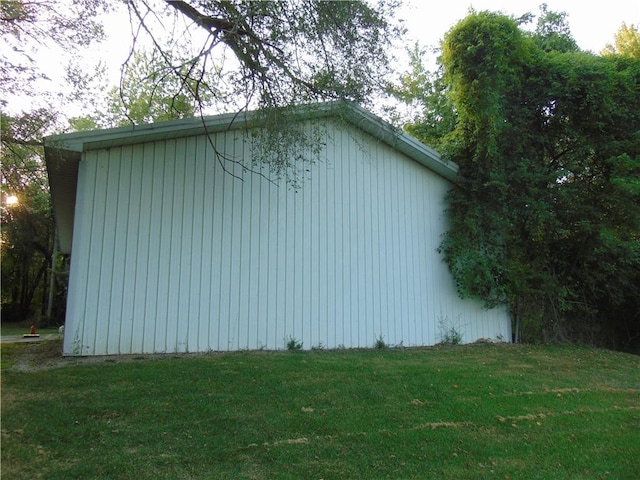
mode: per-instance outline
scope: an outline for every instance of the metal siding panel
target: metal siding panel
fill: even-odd
[[[138,170],[140,165],[141,150],[140,146],[134,147],[128,146],[121,149],[119,176],[119,183],[120,187],[117,202],[118,227],[116,237],[116,251],[120,250],[120,256],[121,262],[114,263],[114,285],[112,298],[114,314],[110,318],[118,317],[119,327],[117,334],[116,344],[113,348],[119,353],[132,353],[132,333],[134,321],[134,305],[135,299],[134,292],[136,281],[135,277],[138,254],[137,247],[138,230],[140,222],[140,173],[134,174],[133,165],[134,156],[138,159],[135,163]],[[120,288],[115,288],[116,284]]]
[[[184,166],[186,172],[185,179],[185,202],[183,206],[183,215],[186,220],[184,227],[184,241],[185,251],[182,258],[187,260],[184,276],[187,280],[187,285],[185,290],[183,308],[184,315],[181,320],[183,345],[180,351],[187,352],[198,351],[199,303],[198,299],[201,262],[201,247],[202,227],[201,216],[203,191],[201,181],[202,176],[201,163],[197,146],[197,137],[190,137],[185,139]]]
[[[284,305],[281,300],[283,291],[280,283],[282,275],[284,258],[282,254],[284,247],[284,242],[280,240],[280,219],[283,213],[279,206],[280,191],[276,188],[267,188],[269,195],[269,233],[268,238],[269,252],[268,269],[267,292],[267,312],[270,331],[270,335],[265,341],[268,348],[281,348],[283,339],[285,335],[285,329],[282,322],[283,318],[283,309]]]
[[[148,269],[149,241],[151,217],[149,213],[151,206],[151,193],[154,169],[153,160],[153,144],[141,145],[137,152],[136,163],[140,164],[131,172],[137,175],[136,181],[132,183],[132,187],[139,190],[138,216],[131,219],[138,222],[132,227],[132,235],[135,230],[135,248],[133,246],[134,238],[130,240],[129,244],[132,250],[136,252],[135,261],[130,265],[131,275],[135,280],[133,284],[133,295],[134,301],[132,311],[134,321],[132,327],[132,353],[148,351],[147,347],[150,337],[152,345],[152,351],[156,350],[153,345],[154,332],[153,325],[147,325],[145,321],[148,315],[147,302],[147,285],[149,274]]]
[[[141,212],[142,226],[139,244],[145,249],[144,256],[146,260],[145,276],[140,279],[144,284],[144,294],[141,303],[140,321],[137,328],[143,337],[142,343],[144,351],[156,351],[163,352],[167,351],[167,312],[163,305],[166,300],[166,290],[165,275],[167,261],[169,257],[165,256],[164,244],[166,240],[163,234],[167,201],[171,202],[171,195],[166,192],[166,178],[168,174],[164,144],[160,142],[153,144],[144,144],[143,148],[144,162],[143,173],[145,177],[142,181],[143,188],[144,206]]]
[[[237,215],[233,211],[233,192],[234,184],[237,180],[230,175],[222,173],[221,178],[221,186],[220,190],[222,195],[221,209],[220,213],[221,219],[221,223],[219,230],[221,236],[220,251],[219,306],[220,304],[218,339],[218,349],[223,350],[230,350],[230,331],[231,301],[233,285],[231,279],[231,273],[233,269],[232,258],[233,247],[232,238],[233,219]],[[220,144],[226,153],[228,147],[226,146],[225,137],[221,136]]]
[[[168,306],[167,325],[164,342],[166,351],[173,352],[179,351],[178,346],[180,341],[179,332],[179,326],[182,319],[181,304],[181,297],[184,287],[181,291],[182,271],[182,242],[184,230],[183,225],[184,179],[185,173],[182,162],[184,155],[180,155],[181,151],[177,140],[168,140],[166,144],[166,159],[172,163],[166,163],[173,166],[173,195],[171,207],[172,215],[171,245],[169,263],[169,272],[170,290]],[[156,339],[163,340],[163,332],[158,330]]]
[[[421,253],[424,249],[424,245],[421,232],[424,221],[418,214],[418,209],[421,203],[419,183],[423,179],[421,175],[411,175],[409,178],[409,188],[411,192],[411,197],[409,203],[411,207],[408,218],[409,224],[411,227],[411,253],[408,258],[410,294],[411,302],[410,316],[408,328],[408,338],[406,342],[407,345],[413,345],[420,344],[421,334],[421,318],[420,307],[422,295],[421,288],[421,272],[423,263],[421,261]]]
[[[79,164],[77,198],[74,215],[76,224],[73,233],[73,254],[71,258],[63,351],[65,355],[94,355],[93,342],[89,343],[89,339],[96,323],[87,319],[87,301],[90,296],[87,289],[89,282],[89,270],[91,258],[91,226],[93,215],[93,200],[97,160],[96,162],[97,152],[88,152]]]
[[[329,236],[329,254],[328,273],[330,303],[328,309],[331,332],[328,338],[329,346],[332,341],[335,346],[345,345],[342,324],[344,317],[342,309],[342,272],[343,266],[342,249],[342,227],[344,223],[342,215],[342,209],[343,205],[342,196],[343,167],[341,159],[336,154],[339,135],[332,131],[334,141],[329,143],[328,156],[327,161],[334,165],[328,191],[328,201],[334,202],[328,210],[332,213],[330,222],[328,226]]]
[[[362,180],[362,164],[363,158],[361,148],[363,147],[349,140],[348,134],[345,139],[350,148],[349,162],[352,178],[350,197],[351,206],[350,213],[351,220],[349,226],[351,247],[349,253],[354,269],[350,271],[351,285],[351,320],[349,324],[352,329],[352,344],[361,347],[366,347],[367,343],[363,336],[362,320],[363,291],[367,281],[364,277],[362,261],[363,241],[362,237],[363,231],[363,212],[361,204]]]
[[[209,273],[211,268],[211,263],[210,226],[208,211],[210,209],[209,196],[210,189],[207,184],[208,161],[207,156],[208,145],[205,137],[200,135],[197,139],[197,160],[198,164],[197,181],[199,211],[195,219],[200,223],[200,234],[196,241],[196,246],[198,253],[198,268],[197,275],[193,280],[195,286],[196,296],[193,303],[197,305],[198,316],[197,321],[197,351],[204,351],[209,350],[209,333],[208,329],[210,313],[209,306],[204,303],[209,301],[210,295]]]
[[[256,317],[250,318],[250,305],[255,301],[254,293],[251,289],[256,265],[251,264],[252,251],[255,240],[252,236],[252,227],[254,211],[254,198],[256,194],[253,181],[254,174],[248,173],[242,180],[239,192],[243,215],[238,229],[238,269],[240,274],[237,304],[237,349],[248,349],[251,341],[255,342],[255,326],[257,322]],[[245,159],[244,145],[236,139],[235,146],[236,156]],[[250,158],[244,160],[251,162]]]
[[[339,323],[338,328],[338,333],[341,343],[347,346],[353,346],[350,327],[351,320],[351,312],[350,271],[351,270],[349,253],[351,249],[349,231],[351,225],[350,212],[350,195],[352,191],[351,185],[350,158],[342,151],[348,147],[344,143],[342,131],[336,132],[337,141],[336,152],[339,157],[339,164],[341,168],[340,177],[338,186],[339,190],[336,197],[337,207],[341,215],[336,221],[338,240],[337,244],[339,263],[338,277],[339,291],[337,297],[338,306],[337,317]]]
[[[175,319],[176,325],[176,352],[189,352],[189,327],[196,317],[192,315],[190,298],[191,286],[191,272],[195,264],[193,256],[192,245],[195,226],[193,222],[193,203],[195,170],[194,165],[195,161],[193,149],[193,137],[188,138],[179,139],[176,145],[176,164],[182,172],[182,181],[179,185],[182,190],[180,196],[181,202],[176,203],[179,211],[174,211],[174,215],[179,215],[182,221],[177,233],[180,240],[179,256],[180,262],[177,273],[179,280],[177,288],[178,294],[177,310]]]
[[[79,226],[74,242],[68,314],[70,330],[64,338],[67,355],[80,343],[85,353],[114,353],[231,350],[242,348],[284,348],[284,339],[290,335],[303,342],[305,347],[371,346],[380,334],[389,344],[421,345],[437,342],[439,318],[460,319],[466,341],[507,331],[505,312],[484,312],[476,303],[459,300],[447,269],[436,250],[445,227],[443,211],[448,182],[422,166],[355,129],[327,123],[326,161],[316,163],[297,193],[282,181],[278,186],[260,175],[243,172],[233,162],[224,164],[232,174],[243,176],[244,182],[224,171],[206,137],[162,141],[133,147],[100,151],[99,155],[88,154],[81,164],[76,217]],[[239,160],[251,155],[242,138],[233,132],[219,132],[210,138],[223,155]]]
[[[330,344],[330,329],[329,324],[330,320],[329,307],[329,267],[328,265],[330,256],[329,249],[329,210],[329,181],[333,168],[329,161],[326,161],[324,168],[318,169],[321,173],[318,177],[318,187],[316,190],[316,201],[318,212],[318,226],[316,232],[316,244],[318,259],[317,263],[318,267],[317,275],[314,276],[316,284],[312,287],[313,291],[317,292],[316,297],[317,302],[313,317],[317,326],[317,337],[318,347],[321,344],[326,347]]]
[[[215,159],[207,137],[202,137],[204,165],[203,230],[203,254],[202,259],[203,267],[201,271],[200,300],[200,308],[201,314],[199,332],[206,350],[214,349],[216,339],[213,334],[215,330],[213,322],[216,302],[213,278],[216,265],[214,255],[219,245],[214,243],[214,217],[217,204],[215,196]]]
[[[243,247],[242,226],[247,214],[243,200],[244,182],[238,178],[231,178],[232,185],[229,206],[232,210],[229,218],[230,222],[229,231],[231,235],[230,241],[231,249],[230,253],[229,288],[230,299],[229,306],[227,350],[236,350],[244,347],[240,344],[240,340],[244,335],[244,330],[241,331],[240,310],[242,298],[245,294],[243,286],[244,278],[242,268]],[[225,141],[226,148],[225,153],[236,159],[241,159],[242,152],[238,152],[237,143],[232,135],[227,135]],[[241,176],[241,172],[236,173],[235,167],[232,172],[236,175]]]
[[[225,326],[228,313],[225,309],[224,301],[228,301],[225,288],[228,284],[228,280],[224,276],[224,262],[228,260],[228,253],[224,250],[229,248],[223,235],[225,225],[224,220],[229,206],[225,202],[225,187],[227,182],[233,180],[226,172],[222,172],[218,164],[219,160],[214,153],[216,168],[214,178],[214,205],[213,228],[214,236],[211,244],[216,246],[213,257],[216,267],[212,274],[212,293],[214,300],[212,308],[215,313],[215,322],[210,333],[210,343],[215,350],[224,350],[222,338],[224,334],[226,343],[226,328],[223,324],[223,318]],[[213,137],[213,142],[216,146],[223,145],[224,134],[218,134]]]
[[[246,294],[242,301],[241,316],[242,320],[246,325],[246,337],[243,343],[246,349],[252,349],[259,348],[261,326],[264,320],[257,307],[260,303],[260,273],[262,269],[262,260],[260,255],[261,231],[261,224],[260,219],[262,214],[261,203],[260,179],[255,175],[251,175],[245,181],[247,185],[244,193],[248,196],[248,207],[250,212],[246,220],[243,224],[243,234],[248,242],[243,263],[248,276]]]
[[[381,235],[381,222],[384,203],[381,199],[381,176],[382,162],[379,157],[380,153],[379,144],[376,144],[371,170],[370,206],[372,218],[371,225],[371,233],[372,245],[371,260],[373,285],[372,292],[373,297],[371,304],[373,313],[371,319],[373,340],[377,339],[385,327],[383,327],[383,318],[385,317],[386,303],[384,303],[382,298],[384,291],[384,279],[382,276],[382,270],[381,259],[383,255],[383,245]]]
[[[177,163],[174,153],[175,144],[160,141],[153,144],[144,144],[145,165],[142,171],[144,181],[147,207],[152,214],[148,215],[149,220],[155,224],[148,229],[148,235],[157,237],[150,241],[154,251],[153,256],[149,254],[148,259],[155,264],[147,266],[147,271],[154,274],[154,278],[146,278],[144,282],[154,282],[145,290],[149,299],[151,291],[155,300],[155,306],[149,311],[143,312],[140,324],[140,333],[145,336],[140,342],[145,351],[170,352],[169,345],[174,344],[174,331],[173,326],[175,317],[171,318],[171,310],[176,294],[172,261],[174,253],[173,236],[173,223],[175,218],[173,209],[175,184],[174,179],[174,171],[182,167]]]
[[[95,257],[95,262],[91,265],[90,274],[93,278],[88,281],[97,286],[95,301],[95,310],[91,312],[96,324],[93,342],[95,354],[101,355],[109,353],[107,343],[110,319],[112,267],[114,250],[114,233],[113,228],[115,215],[110,203],[114,199],[109,197],[110,189],[115,187],[114,173],[115,169],[110,169],[110,162],[116,162],[115,155],[119,152],[117,148],[106,152],[102,152],[98,157],[94,201],[94,213],[92,225],[92,257]]]
[[[253,243],[252,257],[256,257],[252,278],[254,282],[255,299],[250,310],[250,315],[256,319],[255,332],[252,347],[258,349],[265,348],[270,342],[270,331],[274,330],[273,320],[269,310],[269,274],[271,223],[271,205],[268,185],[264,185],[261,180],[255,181],[252,177],[252,189],[256,203],[254,207],[255,215],[252,236]],[[252,153],[248,148],[246,153],[249,157]]]

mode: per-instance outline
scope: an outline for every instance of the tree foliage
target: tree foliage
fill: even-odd
[[[86,76],[83,80],[87,83],[91,82],[95,83],[94,90],[99,92],[97,101],[85,98],[84,103],[94,109],[89,115],[69,118],[69,124],[74,131],[80,131],[150,123],[194,117],[200,110],[201,104],[182,89],[181,82],[155,53],[144,52],[134,52],[128,68],[124,71],[119,86],[111,86],[110,88],[101,81],[105,71],[100,70],[93,75]],[[201,100],[208,101],[211,96],[203,94]]]
[[[3,203],[0,209],[2,272],[2,290],[3,320],[24,319],[37,312],[33,309],[33,305],[38,305],[41,309],[46,303],[46,281],[52,253],[53,227],[46,172],[41,160],[41,147],[33,142],[42,128],[48,126],[49,116],[45,110],[14,118],[2,115],[2,149],[0,155],[1,164]],[[18,198],[18,202],[9,206],[3,201],[10,194]]]
[[[614,38],[614,44],[607,44],[601,53],[604,55],[620,55],[640,59],[640,32],[637,26],[633,25],[628,26],[624,22],[620,29],[616,34]]]
[[[561,15],[543,10],[542,21],[533,33],[523,30],[516,19],[490,12],[473,12],[448,32],[442,45],[443,90],[455,113],[455,122],[441,134],[428,123],[411,127],[415,133],[423,128],[438,136],[448,156],[460,166],[460,184],[449,195],[451,226],[440,247],[462,295],[482,298],[488,306],[508,303],[524,339],[554,340],[575,339],[624,348],[637,348],[640,343],[640,87],[640,62],[632,56],[613,54],[601,57],[577,50]]]
[[[0,157],[2,166],[0,184],[2,196],[1,214],[2,258],[2,321],[39,317],[45,310],[48,299],[47,291],[53,245],[53,223],[46,171],[43,159],[42,137],[55,131],[60,125],[59,119],[60,111],[51,107],[65,102],[62,95],[53,96],[40,90],[44,83],[51,81],[51,74],[36,61],[40,49],[52,47],[72,51],[102,38],[102,28],[96,18],[107,2],[96,0],[53,1],[45,0],[26,1],[18,0],[5,0],[0,3],[0,37],[4,45],[0,52],[0,127],[2,146]],[[40,97],[42,108],[28,109],[9,102]],[[9,195],[17,196],[19,203],[9,206],[4,202]],[[54,307],[54,312],[65,303],[62,297]],[[62,321],[60,317],[50,321]]]
[[[183,84],[183,90],[199,100],[203,92],[211,94],[213,102],[231,111],[249,108],[273,108],[330,99],[348,99],[362,103],[370,101],[373,93],[384,86],[389,65],[389,47],[402,30],[392,22],[396,3],[380,0],[375,6],[363,1],[334,2],[311,0],[289,0],[278,2],[259,2],[242,0],[193,2],[170,0],[162,3],[140,0],[128,2],[132,18],[149,34],[156,49]],[[171,12],[179,19],[188,23],[186,30],[179,28],[170,32],[153,25],[150,16]],[[203,81],[207,73],[217,73],[216,84]]]
[[[102,40],[104,36],[102,25],[97,19],[98,13],[107,9],[105,0],[79,0],[71,1],[35,0],[31,1],[19,0],[3,0],[0,4],[0,37],[4,45],[0,52],[0,91],[3,95],[2,105],[6,107],[6,94],[20,92],[31,95],[38,94],[35,90],[39,80],[50,80],[50,75],[38,65],[37,59],[38,53],[42,48],[54,46],[66,51],[72,51],[89,45],[93,42]]]
[[[109,92],[108,112],[72,120],[73,128],[87,128],[164,120],[213,113],[258,110],[257,117],[266,128],[251,137],[253,158],[246,162],[223,155],[212,145],[218,161],[227,172],[237,177],[249,171],[277,180],[284,177],[292,187],[299,183],[300,161],[312,163],[317,160],[313,147],[317,144],[317,131],[308,131],[288,114],[289,109],[326,100],[352,100],[362,104],[371,103],[377,95],[386,91],[391,63],[390,48],[404,31],[394,19],[396,0],[334,2],[314,0],[290,0],[278,2],[259,2],[242,0],[197,2],[133,0],[127,3],[133,34],[132,53],[123,67],[119,89]],[[312,152],[300,158],[299,151]]]

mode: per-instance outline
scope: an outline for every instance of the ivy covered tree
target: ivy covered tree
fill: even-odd
[[[490,12],[473,12],[448,32],[443,41],[441,57],[445,120],[453,113],[456,121],[447,120],[448,127],[439,133],[428,123],[409,127],[418,134],[421,128],[437,136],[442,151],[460,166],[460,183],[449,195],[450,228],[440,247],[456,281],[460,295],[482,298],[488,306],[509,304],[518,336],[526,340],[550,341],[571,339],[628,349],[640,349],[640,115],[640,62],[632,56],[619,54],[600,56],[578,50],[563,17],[543,9],[540,22],[533,33],[521,29],[521,20]]]

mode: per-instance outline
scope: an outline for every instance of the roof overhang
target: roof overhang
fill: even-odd
[[[213,133],[225,131],[259,127],[264,118],[257,112],[245,112],[238,114],[228,114],[206,117],[200,117],[164,122],[50,136],[45,138],[45,156],[60,250],[64,253],[71,253],[78,172],[79,164],[83,153],[91,150]],[[302,106],[291,109],[291,114],[299,115],[301,119],[310,119],[332,117],[343,119],[452,182],[456,180],[458,169],[456,164],[443,160],[437,152],[354,103],[339,101]]]

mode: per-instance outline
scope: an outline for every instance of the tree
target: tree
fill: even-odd
[[[561,52],[576,52],[580,50],[572,36],[565,12],[559,12],[549,11],[547,4],[540,5],[540,14],[537,20],[535,32],[533,39],[540,48],[546,52],[556,51]],[[519,21],[524,22],[528,21],[531,17],[526,15]]]
[[[3,108],[7,107],[7,99],[17,94],[34,95],[42,95],[43,81],[51,81],[50,72],[43,71],[37,63],[38,52],[44,47],[52,47],[71,52],[105,38],[101,23],[97,20],[99,13],[107,9],[107,2],[100,0],[53,1],[49,0],[26,1],[22,0],[3,0],[0,4],[0,36],[4,46],[0,53],[0,87]]]
[[[93,115],[95,122],[86,118],[74,120],[73,126],[82,128],[122,123],[116,119],[124,110],[126,119],[133,122],[179,118],[192,107],[194,115],[224,112],[240,112],[256,109],[265,127],[251,136],[253,158],[241,169],[276,179],[283,177],[292,185],[298,185],[300,168],[291,160],[302,150],[311,151],[318,141],[318,133],[306,130],[288,114],[289,109],[326,100],[352,100],[365,105],[386,91],[391,62],[389,48],[405,31],[393,22],[397,0],[379,0],[375,5],[362,1],[331,2],[314,0],[270,2],[257,2],[244,0],[192,2],[169,0],[165,2],[134,0],[127,3],[133,32],[132,54],[124,66],[118,93],[120,100],[110,102],[110,115]],[[239,161],[224,156],[211,145],[221,166],[230,173]],[[318,159],[314,153],[299,159],[311,163]],[[140,61],[146,62],[142,71]],[[144,48],[144,59],[139,51]]]
[[[627,26],[624,22],[619,30],[615,35],[614,40],[614,44],[607,44],[601,53],[604,55],[614,55],[616,54],[638,59],[640,58],[640,33],[637,27],[634,25]]]
[[[3,320],[24,320],[45,312],[49,271],[53,249],[53,221],[49,197],[47,177],[43,159],[42,137],[60,128],[58,113],[49,105],[64,103],[64,98],[51,92],[42,93],[39,89],[51,78],[49,72],[42,70],[36,60],[37,51],[45,45],[66,50],[73,50],[102,38],[101,25],[95,20],[97,12],[104,7],[103,2],[96,0],[85,0],[53,2],[47,0],[33,1],[6,0],[0,3],[0,35],[4,46],[0,51],[0,118],[2,149],[0,154],[2,163],[0,186],[2,190],[1,222],[2,248],[2,298]],[[21,108],[18,104],[22,99],[39,97],[43,106],[32,110]],[[8,195],[16,195],[19,203],[9,206],[4,202]],[[59,317],[50,321],[62,321]],[[64,303],[64,299],[60,299],[59,305]]]
[[[108,88],[102,80],[105,73],[101,68],[92,76],[86,76],[80,80],[86,85],[93,81],[94,99],[85,98],[84,103],[94,110],[91,114],[68,119],[73,131],[79,131],[148,123],[194,117],[199,110],[200,104],[191,96],[181,91],[180,80],[167,70],[163,62],[152,53],[142,52],[133,54],[133,58],[123,75],[119,86]],[[203,95],[199,101],[210,101],[210,95]]]
[[[32,309],[34,304],[43,309],[47,302],[46,290],[48,270],[53,249],[53,225],[47,185],[46,172],[42,165],[40,147],[33,144],[32,139],[39,129],[48,124],[47,111],[39,111],[30,116],[24,116],[13,118],[2,115],[2,150],[0,154],[1,162],[3,203],[0,209],[2,272],[2,289],[3,321],[23,319],[35,314],[45,312]],[[17,198],[17,203],[7,204],[5,200],[10,194]]]
[[[257,109],[265,128],[251,138],[254,154],[250,163],[241,165],[242,169],[262,174],[264,167],[272,178],[284,177],[294,186],[299,183],[298,168],[291,159],[298,158],[301,144],[307,147],[317,145],[317,132],[308,132],[288,114],[289,109],[326,100],[351,100],[365,105],[385,91],[391,63],[389,53],[391,45],[405,31],[394,22],[394,13],[398,4],[397,0],[378,0],[375,5],[362,1],[289,0],[277,2],[260,2],[241,0],[192,2],[169,0],[161,3],[143,0],[128,1],[131,22],[136,25],[133,48],[143,40],[143,31],[154,48],[154,54],[163,61],[161,79],[170,71],[177,80],[174,101],[180,94],[196,101],[199,114],[211,112],[240,112]],[[237,160],[226,157],[216,151],[218,162],[230,173],[226,165],[237,164]],[[171,28],[152,20],[168,14],[176,22]],[[317,156],[312,154],[300,160],[314,163]]]
[[[398,3],[381,0],[374,7],[363,1],[332,2],[311,0],[272,2],[256,2],[243,0],[192,2],[168,0],[161,6],[156,2],[138,0],[128,2],[131,15],[150,36],[153,45],[182,84],[182,91],[200,100],[203,91],[210,93],[217,104],[231,110],[283,107],[327,99],[348,99],[363,103],[371,101],[371,95],[384,87],[390,62],[388,46],[404,31],[393,23],[393,13]],[[150,16],[174,12],[176,17],[191,23],[185,31],[178,29],[170,33],[164,43],[161,35],[169,33],[152,24]],[[217,84],[202,81],[207,72],[216,72]]]
[[[449,95],[448,85],[444,81],[441,65],[436,72],[429,72],[422,62],[428,52],[417,44],[408,50],[410,70],[400,75],[399,84],[390,86],[390,92],[396,99],[409,106],[413,111],[413,117],[404,127],[407,132],[419,139],[424,143],[446,155],[447,137],[454,130],[457,118],[456,112]]]
[[[562,16],[542,10],[550,24],[539,25],[535,32],[521,31],[520,20],[489,12],[472,12],[447,33],[442,46],[443,91],[455,112],[455,122],[447,121],[447,127],[438,132],[429,123],[413,126],[414,132],[423,129],[438,137],[448,157],[460,166],[460,183],[448,197],[451,225],[440,248],[457,283],[460,295],[482,298],[488,306],[508,304],[525,340],[579,340],[636,350],[640,342],[640,150],[639,86],[640,66],[637,60],[621,54],[601,57],[576,50]]]

